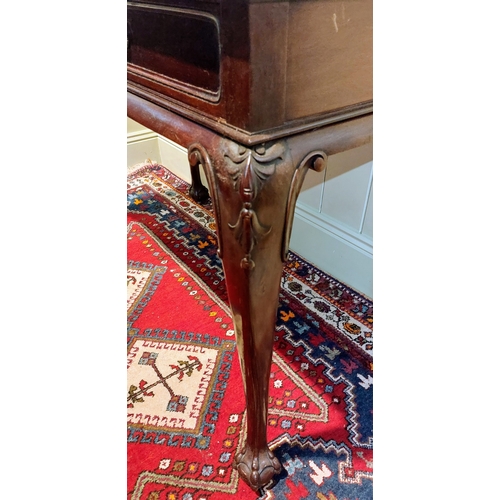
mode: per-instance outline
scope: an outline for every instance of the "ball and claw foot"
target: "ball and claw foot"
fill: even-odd
[[[202,204],[209,200],[209,192],[207,188],[205,186],[201,185],[194,185],[194,184],[190,187],[189,192],[189,194],[193,200],[194,200],[198,203]]]
[[[240,476],[255,492],[270,482],[274,475],[280,473],[282,469],[281,464],[269,448],[258,450],[254,450],[246,447],[236,456],[234,466],[238,471]]]

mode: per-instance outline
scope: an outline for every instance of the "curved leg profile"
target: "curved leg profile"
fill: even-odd
[[[242,479],[255,491],[269,483],[273,476],[281,471],[281,464],[268,447],[267,438],[267,407],[271,364],[282,267],[286,254],[296,199],[308,166],[320,170],[326,156],[319,152],[310,154],[295,166],[285,141],[248,148],[221,138],[209,152],[197,143],[189,149],[190,165],[203,165],[213,198],[219,243],[219,254],[222,260],[236,335],[246,397],[247,415],[247,431],[246,442],[241,452],[235,457],[235,465]]]
[[[189,191],[190,196],[198,203],[202,203],[206,202],[209,198],[209,192],[207,188],[203,184],[201,180],[200,173],[200,164],[197,162],[190,162],[191,177],[192,181]]]

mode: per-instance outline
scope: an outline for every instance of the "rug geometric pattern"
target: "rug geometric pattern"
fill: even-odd
[[[139,167],[128,176],[128,256],[127,279],[128,322],[127,377],[128,500],[278,499],[367,500],[373,497],[373,444],[372,415],[373,371],[373,308],[370,300],[291,253],[284,269],[276,325],[269,395],[268,442],[284,466],[282,473],[259,493],[253,492],[239,477],[231,464],[243,445],[246,418],[244,394],[234,330],[227,299],[221,263],[218,257],[215,224],[210,204],[201,207],[187,196],[188,185],[161,165],[151,164]]]

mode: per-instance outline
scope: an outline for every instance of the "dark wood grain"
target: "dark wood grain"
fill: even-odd
[[[154,5],[159,8],[191,11],[191,17],[210,18],[218,27],[220,60],[218,77],[214,73],[213,60],[209,74],[192,67],[192,59],[182,57],[182,50],[176,62],[170,53],[163,63],[170,69],[161,72],[161,61],[154,63],[154,55],[144,52],[144,64],[155,68],[139,68],[136,56],[128,67],[128,90],[177,113],[216,129],[222,134],[247,144],[255,144],[263,140],[271,140],[356,116],[372,112],[372,0],[341,2],[337,0],[294,0],[278,2],[273,1],[221,0],[217,2],[155,0]],[[186,39],[186,33],[182,23],[173,23],[168,38]],[[148,5],[152,2],[129,2],[129,10],[138,10],[137,5]],[[214,35],[207,35],[211,39],[206,48],[213,54]],[[132,36],[130,53],[137,54]],[[197,31],[192,37],[204,37],[203,31]]]
[[[306,2],[290,2],[289,18],[287,70],[286,121],[322,113],[372,100],[372,0],[344,1],[319,0]]]
[[[192,175],[191,196],[201,203],[210,195],[213,202],[219,248],[236,334],[247,405],[247,426],[246,441],[234,464],[243,480],[257,491],[281,471],[281,465],[267,444],[267,400],[282,264],[286,260],[295,206],[307,169],[323,170],[328,156],[371,142],[373,132],[372,105],[372,0],[339,1],[335,0],[152,0],[129,3],[129,9],[188,17],[186,22],[173,22],[167,17],[149,22],[134,20],[130,41],[127,80],[129,117],[186,148]],[[147,35],[150,26],[170,32]],[[201,167],[208,182],[208,190],[201,182]]]

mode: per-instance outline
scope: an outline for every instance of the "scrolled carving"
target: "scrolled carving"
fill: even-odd
[[[267,179],[275,173],[277,164],[284,160],[285,146],[279,142],[266,147],[265,144],[257,146],[252,149],[231,142],[224,155],[226,162],[226,168],[233,181],[235,190],[239,192],[242,203],[242,207],[237,221],[233,224],[228,224],[229,228],[235,231],[235,236],[243,247],[245,254],[240,264],[242,268],[250,270],[254,268],[255,264],[251,257],[252,251],[257,241],[270,233],[272,227],[263,225],[254,209],[254,202]]]
[[[323,151],[316,150],[307,154],[297,166],[293,175],[289,191],[285,217],[285,227],[283,235],[282,250],[281,257],[283,262],[285,262],[287,258],[289,248],[289,244],[295,209],[296,202],[306,174],[309,168],[319,172],[325,169],[327,162],[327,154]]]
[[[209,187],[214,209],[218,240],[218,256],[222,258],[223,247],[221,238],[219,236],[219,230],[221,222],[220,208],[218,191],[211,159],[205,147],[198,143],[194,143],[189,146],[188,151],[188,159],[191,169],[193,183],[190,190],[190,193],[196,201],[201,201],[196,198],[197,193],[202,193],[197,196],[204,196],[203,186],[199,177],[199,166],[201,165],[204,171]]]
[[[201,153],[201,145],[195,144],[190,147],[188,154],[188,159],[191,169],[191,176],[192,182],[189,191],[189,195],[197,202],[202,204],[209,200],[209,192],[205,186],[202,183],[200,176],[199,167],[204,163],[210,163],[210,160],[206,154],[208,160],[204,159],[205,155]]]

